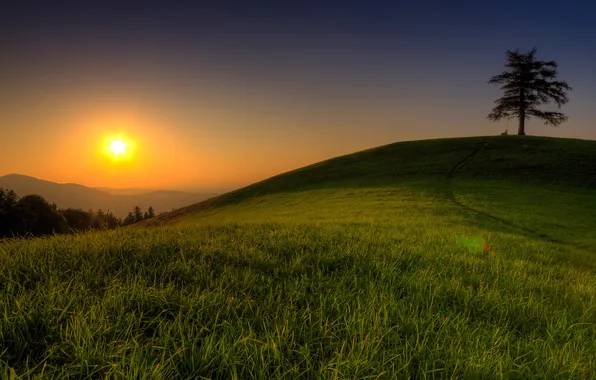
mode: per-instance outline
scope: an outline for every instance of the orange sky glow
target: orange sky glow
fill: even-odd
[[[77,183],[93,187],[195,189],[230,189],[249,184],[283,172],[336,156],[401,140],[411,140],[419,138],[451,137],[448,127],[444,134],[422,127],[408,129],[396,125],[415,125],[414,112],[404,112],[401,117],[394,112],[380,112],[354,107],[350,115],[335,114],[330,117],[323,112],[313,113],[307,117],[292,118],[291,111],[269,113],[263,117],[231,111],[224,115],[214,115],[207,112],[196,118],[167,112],[157,113],[150,110],[98,106],[96,111],[83,107],[69,106],[62,110],[38,108],[36,112],[22,114],[18,122],[27,128],[14,129],[3,135],[3,140],[13,142],[2,147],[0,158],[3,163],[0,174],[18,173],[61,183]],[[458,126],[448,114],[442,125],[451,125],[459,136],[482,134],[470,125]],[[125,154],[117,157],[109,150],[110,142],[121,138],[127,145]],[[496,133],[506,125],[491,125],[481,121],[485,129]],[[370,132],[360,126],[373,124],[377,127]],[[555,135],[562,130],[543,129]],[[241,122],[242,128],[234,127]]]
[[[379,137],[355,145],[348,136],[336,137],[331,135],[311,138],[304,134],[288,133],[282,129],[276,130],[276,124],[282,120],[255,120],[232,112],[219,120],[204,114],[201,122],[191,122],[167,113],[159,115],[138,109],[134,110],[101,107],[96,111],[77,106],[75,102],[62,110],[40,107],[34,112],[22,114],[18,122],[27,128],[11,130],[4,138],[25,143],[4,145],[0,157],[7,165],[3,165],[0,175],[17,173],[61,183],[73,182],[93,187],[189,188],[228,189],[248,184],[276,174],[341,154],[383,143]],[[126,153],[116,157],[110,150],[110,143],[118,138],[127,143]],[[235,118],[242,119],[245,128],[230,132],[230,126]],[[263,133],[263,126],[269,130]]]
[[[380,12],[363,24],[366,15],[355,11],[335,19],[340,4],[330,6],[328,15],[317,21],[318,12],[288,12],[280,5],[280,15],[264,24],[263,14],[252,5],[241,11],[221,11],[199,5],[188,9],[167,4],[143,13],[122,4],[112,9],[102,2],[87,10],[87,1],[65,10],[49,3],[34,10],[24,7],[13,15],[2,11],[7,38],[0,38],[3,55],[0,64],[0,176],[15,173],[60,183],[75,183],[93,187],[226,191],[327,159],[399,141],[501,134],[507,128],[506,121],[492,123],[485,118],[502,92],[485,82],[503,70],[507,49],[538,47],[538,58],[558,61],[560,76],[574,88],[563,110],[570,120],[558,128],[544,126],[539,120],[529,119],[526,132],[530,135],[590,139],[596,139],[594,51],[587,48],[571,33],[561,37],[560,31],[591,24],[591,19],[582,24],[569,19],[567,27],[559,30],[546,24],[526,25],[528,17],[520,15],[519,27],[504,34],[501,20],[466,16],[457,7],[437,8],[433,19],[424,5],[418,18],[410,17],[397,6],[392,14],[362,3],[362,7]],[[111,142],[119,138],[127,144],[124,154],[116,156],[109,150]],[[510,122],[509,133],[515,133],[515,122]]]

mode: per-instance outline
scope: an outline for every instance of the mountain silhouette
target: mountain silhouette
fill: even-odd
[[[139,189],[126,189],[92,188],[72,183],[61,184],[32,177],[18,174],[10,174],[0,177],[0,187],[14,190],[19,197],[32,194],[40,195],[48,201],[55,203],[61,208],[74,208],[110,211],[116,216],[123,217],[137,205],[145,210],[151,205],[157,213],[168,211],[201,201],[218,194],[212,193],[197,193],[162,190],[155,191]]]

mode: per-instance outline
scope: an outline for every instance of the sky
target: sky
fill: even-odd
[[[213,190],[232,189],[329,158],[399,141],[499,134],[507,128],[506,121],[494,123],[485,119],[500,91],[486,82],[503,70],[506,50],[538,48],[537,59],[558,61],[560,77],[573,87],[569,103],[562,108],[570,120],[558,128],[544,126],[539,120],[529,120],[527,134],[596,140],[596,3],[588,1],[396,1],[173,1],[117,2],[93,1],[49,2],[14,1],[0,7],[0,175],[18,173],[60,183],[72,182],[95,187]],[[108,158],[105,143],[118,136],[135,148],[127,161]]]

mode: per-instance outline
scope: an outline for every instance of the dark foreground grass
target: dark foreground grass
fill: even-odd
[[[587,379],[596,378],[596,263],[594,259],[596,200],[592,188],[551,182],[546,187],[508,179],[478,181],[456,174],[476,164],[467,153],[435,179],[410,177],[393,183],[374,181],[367,187],[361,181],[295,191],[268,191],[232,202],[174,219],[176,225],[0,243],[0,378],[13,372],[27,378],[124,378],[188,379],[203,378],[267,379],[271,378],[386,379],[404,378]],[[477,240],[481,247],[469,246]]]

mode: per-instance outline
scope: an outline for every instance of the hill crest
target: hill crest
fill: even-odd
[[[488,136],[410,141],[393,143],[333,158],[281,174],[250,185],[165,214],[142,224],[151,225],[161,225],[182,217],[215,207],[242,202],[246,199],[262,195],[332,187],[367,187],[388,186],[405,181],[422,180],[447,180],[454,177],[467,179],[521,181],[538,185],[596,188],[596,141],[586,140],[528,136]]]

